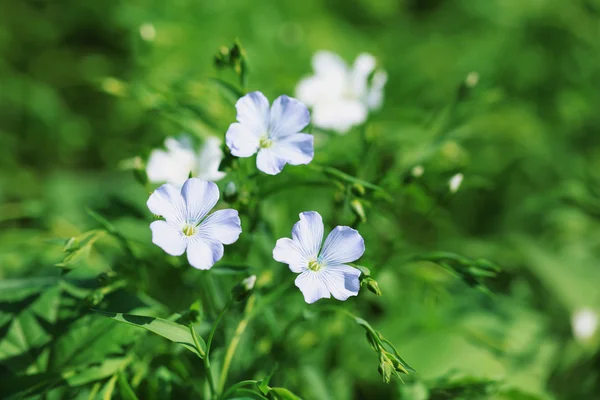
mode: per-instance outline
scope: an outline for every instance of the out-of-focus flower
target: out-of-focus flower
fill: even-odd
[[[206,138],[198,153],[195,150],[190,137],[184,136],[178,139],[168,137],[165,141],[165,146],[166,150],[158,149],[152,151],[148,160],[146,171],[149,181],[155,183],[167,182],[180,187],[186,181],[190,174],[197,178],[212,181],[218,181],[224,177],[225,173],[218,170],[221,161],[223,157],[223,153],[220,147],[221,141],[214,137]]]
[[[574,336],[577,339],[583,341],[587,340],[594,336],[598,326],[598,315],[592,310],[588,308],[583,308],[573,313],[571,322]]]
[[[288,264],[291,271],[299,274],[295,281],[296,286],[300,289],[304,296],[305,301],[310,304],[320,299],[333,297],[343,301],[352,296],[356,296],[360,288],[359,278],[361,271],[345,264],[356,260],[361,257],[365,250],[364,240],[356,230],[345,226],[337,226],[328,236],[321,251],[324,229],[323,221],[319,213],[313,211],[300,213],[300,221],[295,224],[292,230],[292,239],[286,238],[279,239],[273,251],[273,256],[276,261]]]
[[[154,41],[154,40],[156,36],[156,30],[153,24],[151,23],[144,23],[140,26],[139,30],[141,38],[146,41]]]
[[[458,173],[451,177],[451,178],[448,183],[450,192],[452,193],[456,193],[459,189],[462,183],[464,177],[462,173]]]
[[[417,178],[421,177],[424,173],[424,167],[421,165],[415,165],[411,170],[412,175]]]
[[[195,268],[204,270],[209,269],[222,258],[224,250],[223,245],[234,243],[241,233],[241,223],[237,211],[232,209],[219,210],[207,216],[209,212],[216,204],[219,198],[219,190],[215,183],[194,178],[190,178],[183,185],[181,189],[171,184],[165,184],[161,186],[151,194],[147,202],[147,206],[153,214],[161,216],[166,220],[155,221],[150,224],[153,243],[160,247],[167,253],[174,256],[179,256],[186,252],[189,263]]]
[[[384,88],[387,81],[387,73],[380,69],[375,71],[376,61],[374,57],[367,53],[360,54],[356,59],[353,66],[349,67],[338,55],[327,51],[319,51],[313,57],[312,63],[314,75],[301,80],[296,88],[296,96],[301,101],[312,107],[314,125],[321,128],[334,130],[340,133],[345,133],[353,126],[361,124],[366,121],[369,111],[380,108],[383,102]]]
[[[296,165],[307,164],[312,161],[314,154],[313,135],[299,132],[310,123],[310,114],[307,107],[297,100],[284,95],[277,98],[270,108],[267,98],[259,91],[248,94],[239,99],[236,104],[238,122],[231,124],[226,134],[226,142],[233,155],[239,157],[249,157],[257,153],[257,168],[266,173],[272,175],[278,174],[286,164]]]

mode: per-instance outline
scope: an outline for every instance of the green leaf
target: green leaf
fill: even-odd
[[[118,381],[119,389],[121,396],[122,400],[138,400],[138,398],[126,378],[123,372],[121,372],[118,376]]]
[[[62,376],[68,383],[72,387],[84,385],[88,383],[101,380],[114,375],[128,364],[130,360],[129,358],[119,357],[121,358],[109,358],[105,360],[99,365],[86,366],[81,372],[71,373],[63,373]]]
[[[197,350],[189,328],[181,324],[163,319],[154,317],[143,316],[93,310],[99,314],[117,321],[142,328],[161,336],[173,342],[180,344],[188,350],[193,352],[203,359],[206,349],[206,345],[200,336],[198,339],[202,348]]]
[[[88,255],[94,243],[106,234],[103,230],[92,230],[75,237],[73,237],[68,240],[63,249],[66,254],[62,262],[55,265],[58,267],[70,269],[73,268],[73,265],[84,258]]]

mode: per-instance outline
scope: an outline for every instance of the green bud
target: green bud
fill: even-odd
[[[367,278],[366,282],[368,290],[377,295],[377,296],[381,296],[382,294],[377,281],[369,277],[370,278]]]
[[[359,197],[361,197],[365,195],[366,191],[363,185],[362,185],[358,183],[354,183],[351,188],[352,193],[356,196]]]
[[[104,298],[104,294],[99,291],[95,291],[89,295],[86,299],[86,303],[91,307],[98,305],[103,299]]]
[[[237,196],[237,191],[236,184],[232,181],[231,181],[227,183],[223,192],[224,198],[224,200],[228,202],[228,203],[232,203],[236,200]]]
[[[364,208],[362,202],[358,199],[353,199],[350,204],[353,212],[359,219],[363,223],[367,221],[367,220]]]
[[[244,301],[250,296],[254,289],[256,283],[256,279],[257,279],[256,275],[251,275],[240,282],[233,287],[232,292],[232,296],[235,301],[240,302]]]
[[[382,377],[384,383],[389,383],[393,374],[395,370],[393,365],[387,357],[383,356],[381,357],[380,358],[381,362],[378,368],[378,371]]]

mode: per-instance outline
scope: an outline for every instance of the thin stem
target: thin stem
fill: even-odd
[[[243,334],[250,320],[254,315],[252,312],[255,302],[255,297],[251,296],[248,300],[245,310],[243,319],[239,323],[235,331],[234,335],[227,349],[219,379],[218,392],[221,393],[225,386],[229,369],[235,352]]]
[[[198,341],[197,336],[192,323],[190,323],[189,327],[191,335],[193,339],[194,343],[201,358],[203,358],[203,363],[205,371],[211,394],[211,397],[214,397],[216,395],[216,391],[212,375],[210,370],[210,366],[208,362],[208,343],[207,346],[207,351],[204,353]]]
[[[243,380],[233,385],[226,390],[219,398],[226,399],[228,395],[235,393],[235,391],[244,386],[248,386],[258,384],[259,381],[255,380]]]
[[[378,192],[382,195],[384,199],[391,202],[393,199],[391,195],[383,188],[370,182],[357,178],[333,167],[317,165],[318,164],[311,163],[306,166],[311,169],[318,172],[330,175],[349,183],[356,183],[361,185],[367,188],[374,190]]]

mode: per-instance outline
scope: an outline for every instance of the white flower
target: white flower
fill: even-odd
[[[153,150],[149,157],[146,170],[149,181],[155,183],[167,182],[180,187],[187,179],[191,173],[195,177],[206,180],[213,181],[218,181],[224,177],[225,173],[218,170],[220,164],[223,157],[223,153],[219,146],[221,142],[218,138],[210,137],[205,140],[199,152],[195,151],[192,141],[189,137],[185,136],[178,139],[168,137],[165,141],[165,145],[166,151],[161,149]]]
[[[356,296],[360,288],[359,276],[361,272],[357,269],[345,264],[356,260],[361,257],[365,250],[364,240],[356,230],[345,226],[337,226],[328,236],[321,251],[324,229],[323,222],[319,213],[313,211],[300,213],[300,221],[295,224],[292,230],[292,239],[286,238],[279,239],[273,251],[273,256],[276,261],[288,264],[291,271],[300,274],[295,281],[296,286],[301,290],[307,303],[313,303],[319,299],[332,297],[343,301],[352,296]]]
[[[314,125],[326,129],[331,129],[340,133],[345,133],[353,126],[361,124],[366,121],[369,111],[380,108],[383,102],[383,89],[387,81],[387,73],[382,70],[375,71],[369,85],[369,78],[375,69],[376,61],[372,55],[365,53],[358,55],[351,69],[337,54],[326,51],[320,51],[313,56],[312,63],[314,71],[314,75],[300,81],[296,88],[296,95],[299,100],[312,107]]]
[[[450,192],[452,193],[456,193],[460,187],[462,183],[464,177],[462,173],[458,173],[451,177],[451,178],[448,183]]]
[[[279,174],[286,163],[293,165],[308,164],[313,160],[314,151],[313,136],[299,132],[310,123],[310,115],[306,106],[297,100],[284,95],[277,98],[270,109],[268,99],[260,92],[251,92],[238,100],[236,104],[238,122],[231,124],[226,134],[226,142],[233,155],[239,157],[249,157],[258,152],[257,159],[257,166],[259,170],[271,175]]]
[[[167,253],[173,256],[178,256],[187,251],[187,257],[190,264],[195,268],[204,270],[209,269],[222,258],[224,250],[223,244],[230,244],[235,242],[241,233],[241,223],[237,211],[232,209],[219,210],[206,217],[208,213],[215,205],[219,199],[219,191],[215,183],[192,178],[186,181],[181,189],[171,184],[165,184],[161,186],[151,194],[147,202],[147,206],[153,214],[165,217],[164,221],[155,221],[150,224],[152,232],[152,241]]]
[[[572,316],[572,325],[574,337],[579,340],[585,341],[593,337],[597,329],[598,325],[598,316],[593,310],[586,308],[576,311]]]
[[[139,30],[141,38],[146,41],[152,41],[155,39],[156,35],[156,30],[153,24],[151,23],[144,23],[140,26]]]

